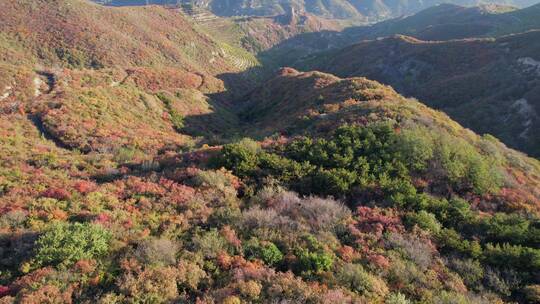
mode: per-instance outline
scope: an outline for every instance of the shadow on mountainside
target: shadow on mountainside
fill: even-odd
[[[179,130],[182,133],[193,136],[204,138],[203,144],[218,145],[242,138],[243,134],[243,122],[239,114],[243,107],[243,100],[268,79],[274,76],[279,67],[265,65],[250,68],[244,71],[236,73],[225,73],[215,76],[224,82],[225,90],[220,92],[205,94],[213,112],[202,114],[184,116],[184,127]]]
[[[341,32],[329,31],[303,33],[287,39],[267,50],[260,52],[257,56],[260,66],[251,67],[244,71],[236,73],[225,73],[215,76],[224,82],[225,90],[217,93],[206,94],[210,103],[214,109],[213,113],[198,115],[192,115],[184,117],[184,127],[181,131],[191,135],[204,137],[210,143],[221,143],[239,138],[249,126],[249,122],[244,120],[239,114],[245,110],[246,98],[268,80],[275,77],[281,67],[293,66],[307,56],[347,46],[357,41],[355,37],[367,27],[350,27]],[[226,111],[228,115],[227,123],[223,122],[222,116]]]
[[[213,109],[212,113],[196,115],[191,115],[184,117],[184,127],[180,131],[185,134],[204,137],[204,143],[213,144],[222,144],[242,137],[252,132],[246,132],[250,126],[249,121],[243,119],[241,113],[246,110],[245,107],[248,96],[263,85],[265,81],[275,77],[281,67],[293,66],[300,60],[307,56],[346,46],[356,41],[352,38],[362,27],[346,29],[342,32],[330,31],[311,33],[303,33],[282,42],[269,49],[258,54],[257,59],[261,62],[260,66],[251,67],[244,71],[235,73],[225,73],[215,76],[224,82],[225,90],[215,93],[206,94]]]

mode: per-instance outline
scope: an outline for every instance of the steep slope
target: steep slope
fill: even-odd
[[[407,16],[440,4],[447,3],[463,6],[476,6],[484,4],[491,4],[514,5],[520,7],[528,6],[537,3],[533,1],[476,1],[466,0],[444,1],[395,1],[377,1],[355,0],[349,0],[361,12],[370,16],[375,17],[379,16],[385,18],[385,19],[395,17]]]
[[[287,1],[265,0],[257,2],[252,2],[240,0],[226,1],[217,1],[209,0],[197,1],[183,0],[179,3],[187,5],[195,5],[209,9],[216,14],[222,16],[272,16],[281,15],[290,11],[291,8],[302,11],[306,11],[321,16],[339,18],[360,18],[362,17],[356,9],[346,0],[315,1],[311,0],[310,1],[292,0]],[[124,0],[110,0],[108,1],[97,1],[109,5],[122,6],[129,5],[160,4],[164,5],[169,4],[175,4],[179,1],[161,0],[152,1]]]
[[[187,12],[197,23],[198,27],[202,29],[217,40],[232,45],[249,50],[252,53],[259,55],[264,52],[287,40],[294,39],[294,37],[326,31],[341,31],[345,26],[350,25],[349,21],[330,20],[307,13],[287,13],[282,15],[271,17],[236,17],[230,18],[213,16],[212,18],[206,17],[200,17],[200,15],[207,16],[208,12],[203,10],[202,13],[196,10]],[[290,56],[274,56],[270,59],[257,56],[260,61],[263,62],[263,67],[254,66],[252,70],[264,73],[266,77],[272,76],[266,72],[274,72],[277,67],[279,67],[278,61],[283,61],[285,57],[294,57],[296,54],[287,54]]]
[[[271,48],[259,53],[259,59],[264,60],[270,58],[281,66],[293,66],[311,55],[341,48],[357,43],[363,40],[371,40],[398,34],[411,36],[423,40],[445,40],[481,37],[498,37],[508,34],[519,33],[540,28],[540,4],[519,10],[509,6],[487,5],[476,7],[466,7],[449,4],[442,4],[427,9],[411,16],[398,18],[376,23],[372,25],[352,26],[337,31],[327,27],[317,32],[306,32],[282,41]]]
[[[66,0],[53,3],[46,1],[21,1],[2,2],[1,16],[2,20],[1,27],[2,33],[26,48],[43,64],[50,65],[59,63],[73,67],[99,67],[116,65],[121,66],[174,66],[185,70],[214,75],[228,71],[235,71],[234,66],[227,61],[220,46],[209,37],[199,32],[184,18],[177,11],[158,6],[115,9],[95,5],[88,1]]]
[[[540,105],[540,76],[538,70],[540,31],[533,31],[525,33],[507,36],[496,39],[474,39],[443,42],[427,42],[404,36],[399,36],[372,41],[365,41],[339,51],[333,52],[317,58],[306,66],[316,68],[345,77],[356,76],[364,76],[392,86],[406,96],[413,96],[433,107],[443,110],[456,120],[478,132],[493,134],[507,144],[535,156],[540,156],[540,143],[535,131],[539,126],[538,112]]]
[[[208,12],[203,4],[201,8],[184,10],[189,13],[195,12],[194,17],[213,36],[256,52],[267,67],[293,65],[298,59],[310,54],[346,46],[358,41],[396,34],[404,34],[427,40],[443,40],[472,37],[497,36],[539,28],[539,5],[519,10],[508,6],[488,5],[477,7],[466,7],[449,4],[443,4],[432,7],[411,16],[394,19],[368,26],[351,26],[363,22],[359,21],[352,23],[335,19],[326,19],[304,11],[280,11],[278,15],[270,17],[250,17],[220,18]]]
[[[236,117],[226,108],[235,89],[246,90],[253,82],[245,77],[236,77],[234,83],[229,83],[226,74],[240,73],[259,64],[253,55],[241,48],[213,38],[196,27],[178,11],[158,6],[149,7],[115,8],[106,7],[87,1],[72,0],[50,1],[19,1],[0,2],[0,62],[2,69],[0,76],[0,106],[4,113],[25,113],[42,133],[63,147],[88,152],[98,150],[107,151],[114,154],[123,148],[154,153],[166,146],[191,145],[196,142],[191,135],[210,134],[213,130],[234,127]],[[212,100],[202,94],[221,95]],[[251,66],[240,64],[249,61]]]
[[[246,132],[255,136],[267,136],[278,132],[286,136],[304,135],[323,136],[343,124],[358,125],[367,125],[390,120],[405,128],[421,127],[431,129],[459,138],[480,149],[489,149],[481,153],[501,155],[508,160],[503,162],[509,164],[508,172],[516,172],[527,168],[531,168],[530,174],[522,172],[517,175],[526,174],[530,183],[520,190],[527,189],[529,201],[526,199],[522,202],[540,209],[538,188],[540,181],[539,162],[505,147],[491,136],[480,137],[452,120],[445,114],[431,109],[415,100],[405,98],[394,91],[391,87],[363,78],[350,78],[342,79],[332,75],[319,72],[299,72],[291,68],[283,68],[279,75],[246,97],[241,115],[246,123]],[[514,159],[514,156],[529,164],[521,168]]]

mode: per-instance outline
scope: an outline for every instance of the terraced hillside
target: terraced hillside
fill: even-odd
[[[213,111],[222,111],[237,87],[243,90],[250,87],[251,79],[235,78],[235,84],[225,84],[220,75],[238,73],[258,65],[257,59],[244,49],[214,39],[204,32],[194,27],[192,23],[177,11],[162,7],[108,8],[87,1],[65,0],[54,2],[21,0],[0,3],[1,59],[2,70],[0,80],[2,108],[5,112],[23,112],[28,114],[45,133],[69,147],[86,152],[97,149],[114,150],[129,143],[132,148],[155,151],[168,143],[189,145],[192,140],[180,132],[183,117],[198,116],[202,120],[192,119],[200,133],[213,128],[204,126],[212,116]],[[179,111],[159,96],[165,93],[174,96],[185,96],[198,96],[184,100],[174,97],[172,103],[190,103]],[[235,124],[234,114],[226,114],[227,120],[221,127]],[[203,94],[222,94],[222,99],[209,101]],[[144,115],[137,111],[147,111]]]
[[[242,71],[229,61],[233,56],[224,59],[222,45],[204,33],[195,29],[190,21],[180,15],[178,11],[158,6],[114,9],[92,4],[87,1],[78,1],[60,1],[55,6],[45,1],[14,1],[2,3],[1,16],[3,20],[1,27],[4,34],[5,44],[11,47],[23,48],[32,55],[24,58],[32,58],[34,62],[49,66],[56,64],[76,68],[87,67],[96,68],[116,66],[176,67],[187,72],[203,74],[211,78],[221,73]],[[251,55],[242,49],[232,47],[236,53],[246,56]]]

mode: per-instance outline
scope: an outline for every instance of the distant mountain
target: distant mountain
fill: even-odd
[[[427,9],[411,16],[392,19],[370,25],[348,27],[340,31],[333,30],[329,27],[322,28],[318,31],[305,32],[279,42],[271,48],[259,53],[259,58],[268,59],[282,66],[294,66],[308,57],[323,52],[339,49],[364,40],[372,40],[398,34],[411,36],[421,40],[447,40],[480,37],[497,37],[514,33],[519,33],[540,28],[540,4],[522,9],[518,9],[509,6],[493,5],[486,5],[478,7],[466,7],[450,4],[442,4]]]
[[[522,9],[517,9],[510,6],[492,5],[486,5],[475,7],[465,7],[452,4],[442,4],[424,10],[414,15],[381,22],[368,27],[360,27],[355,30],[351,30],[359,40],[372,39],[398,34],[412,36],[422,40],[444,40],[477,37],[498,36],[506,34],[522,32],[527,30],[540,28],[540,4]]]
[[[423,40],[446,40],[479,37],[495,37],[513,33],[518,33],[534,29],[540,29],[540,4],[520,9],[511,6],[501,5],[484,5],[472,7],[468,7],[452,4],[440,4],[421,11],[413,15],[391,19],[366,26],[354,26],[339,32],[328,31],[306,35],[296,38],[303,41],[299,45],[308,44],[325,48],[327,44],[336,47],[343,46],[355,41],[367,40],[390,36],[397,34],[411,36]]]
[[[502,4],[523,7],[537,3],[536,0],[491,0],[487,1],[473,0],[453,0],[449,1],[435,0],[424,1],[418,0],[413,1],[375,0],[263,0],[259,1],[237,0],[222,1],[218,0],[99,0],[100,3],[117,6],[128,5],[161,4],[192,4],[210,9],[214,14],[222,16],[237,16],[241,15],[268,16],[284,14],[292,8],[314,14],[322,17],[348,19],[346,18],[361,19],[367,18],[374,20],[412,14],[435,5],[443,3],[451,3],[466,6],[474,6],[482,4]]]
[[[336,18],[362,18],[363,15],[347,0],[328,0],[330,1],[310,0],[306,1],[300,0],[289,0],[285,1],[277,0],[265,0],[256,2],[243,0],[222,1],[216,0],[197,0],[195,1],[189,0],[103,0],[97,2],[108,5],[120,6],[154,4],[165,5],[194,5],[200,7],[207,8],[217,15],[224,16],[275,16],[284,14],[288,12],[293,8],[297,10],[309,12],[321,16]]]
[[[364,76],[392,86],[401,93],[407,96],[413,96],[430,106],[443,110],[456,120],[479,133],[490,133],[509,145],[527,152],[535,156],[540,156],[540,138],[537,133],[540,127],[540,30],[497,38],[455,40],[444,42],[428,42],[405,36],[396,36],[388,38],[362,42],[346,48],[317,57],[303,65],[307,69],[317,69],[335,74],[343,77]]]

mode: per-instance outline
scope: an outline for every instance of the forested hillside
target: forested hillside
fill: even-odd
[[[418,75],[447,83],[434,88],[421,102],[398,93],[404,86],[391,87],[363,77],[340,77],[316,71],[304,72],[284,67],[265,80],[279,60],[289,60],[301,53],[287,54],[285,59],[269,55],[286,39],[312,31],[343,26],[340,21],[327,21],[306,13],[294,21],[277,18],[199,19],[172,8],[158,6],[108,7],[84,0],[19,0],[0,3],[0,303],[208,303],[364,303],[399,304],[538,303],[540,299],[540,162],[508,147],[492,135],[479,135],[423,103],[439,106],[444,99],[435,96],[436,88],[468,102],[468,92],[460,93],[443,74],[459,80],[468,68],[473,74],[467,82],[513,99],[520,88],[531,89],[508,109],[502,97],[500,107],[516,115],[497,123],[513,128],[517,115],[530,115],[536,107],[538,31],[491,39],[426,42],[403,36],[359,44],[335,53],[333,57],[311,57],[308,63],[354,75],[358,68],[386,64],[400,72],[399,56],[411,56],[410,72],[432,64]],[[504,90],[475,71],[491,72],[501,82],[517,81],[514,90]],[[537,119],[532,116],[527,135],[533,140]],[[397,51],[383,61],[377,58],[389,50]]]

